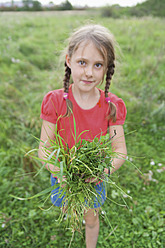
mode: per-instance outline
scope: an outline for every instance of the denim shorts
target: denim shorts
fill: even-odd
[[[106,193],[105,186],[105,182],[101,182],[95,186],[97,197],[96,196],[94,200],[94,204],[95,205],[91,206],[91,209],[97,208],[101,207],[104,203],[106,199]],[[63,188],[60,189],[60,186],[51,191],[51,200],[54,206],[61,207],[67,205],[65,197],[65,193],[63,192]],[[55,178],[51,175],[51,185],[53,186],[58,183],[57,179]]]

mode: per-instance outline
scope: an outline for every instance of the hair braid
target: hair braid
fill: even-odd
[[[69,88],[70,80],[71,70],[67,65],[65,61],[65,73],[63,81],[64,82],[63,87],[64,85],[64,91],[65,93],[69,93]],[[67,106],[67,110],[64,116],[62,117],[68,117],[72,114],[73,106],[71,101],[67,98],[66,101]]]
[[[110,64],[108,67],[106,77],[105,93],[105,98],[109,97],[108,96],[108,93],[111,82],[112,77],[114,73],[115,64],[113,63],[114,64]],[[110,101],[109,104],[110,109],[110,113],[108,117],[108,119],[112,119],[114,123],[115,121],[116,123],[116,107],[114,103]]]

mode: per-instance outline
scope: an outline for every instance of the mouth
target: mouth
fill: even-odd
[[[95,81],[82,80],[83,83],[87,84],[91,84]]]

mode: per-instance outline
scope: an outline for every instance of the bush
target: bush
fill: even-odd
[[[118,5],[115,5],[111,6],[107,6],[102,8],[101,11],[101,15],[102,17],[106,17],[119,18],[120,16],[120,9],[121,9]]]

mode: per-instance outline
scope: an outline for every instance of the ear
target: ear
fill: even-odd
[[[70,58],[68,54],[66,54],[66,63],[69,68],[71,67]]]

